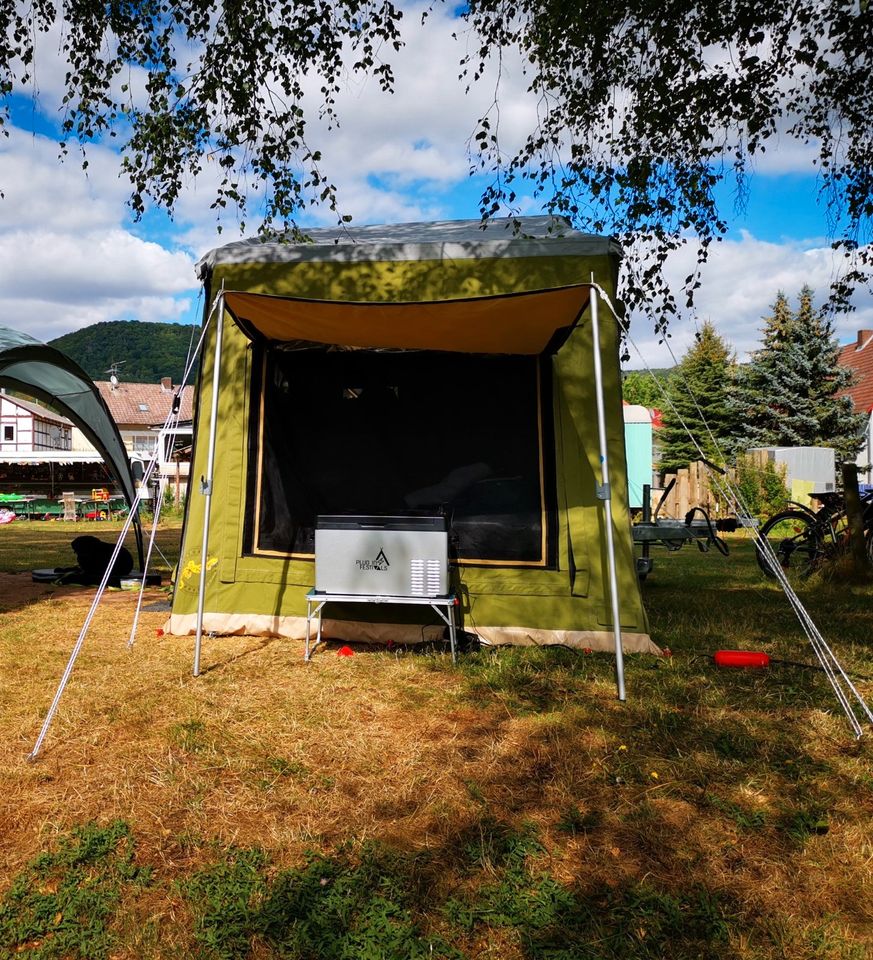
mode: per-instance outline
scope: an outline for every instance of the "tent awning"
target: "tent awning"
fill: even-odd
[[[557,288],[498,296],[426,302],[344,302],[275,297],[266,295],[225,291],[225,306],[249,336],[259,335],[271,341],[298,341],[362,348],[410,349],[489,354],[539,355],[574,327],[589,301],[589,284],[579,284]]]

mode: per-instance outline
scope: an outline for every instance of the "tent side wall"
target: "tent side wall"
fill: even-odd
[[[563,643],[577,647],[611,648],[612,638],[602,506],[595,496],[599,468],[590,322],[587,312],[552,362],[558,529],[557,569],[490,568],[461,565],[464,627],[495,643]],[[245,514],[253,377],[251,344],[232,321],[224,327],[217,441],[218,448],[210,535],[204,629],[217,632],[268,633],[300,637],[304,629],[306,592],[313,586],[314,564],[306,560],[244,555],[243,518]],[[506,294],[587,281],[592,272],[610,296],[614,296],[617,260],[613,257],[539,257],[524,258],[332,263],[310,261],[292,264],[218,264],[210,286],[273,295],[349,301],[431,301]],[[608,310],[601,309],[601,353],[603,362],[609,454],[616,481],[612,487],[622,621],[627,650],[652,650],[634,568],[625,485],[625,461],[618,358],[618,326]],[[192,632],[196,612],[204,497],[195,494],[190,500],[169,630],[180,635]],[[420,639],[438,627],[412,630],[402,621],[414,622],[420,612],[405,616],[403,608],[390,608],[391,624],[385,624],[386,608],[377,608],[378,623],[325,621],[326,632],[356,640]],[[191,476],[205,474],[215,328],[205,345],[199,384],[198,436]],[[300,410],[301,418],[314,420],[317,412]]]

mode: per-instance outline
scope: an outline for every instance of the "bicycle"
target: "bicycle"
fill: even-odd
[[[823,505],[817,511],[790,500],[791,508],[778,513],[765,522],[759,533],[760,538],[756,545],[756,559],[763,573],[772,578],[778,577],[772,560],[774,556],[783,575],[793,584],[806,580],[826,560],[835,558],[848,549],[848,525],[843,494],[836,492],[810,494]],[[861,493],[863,520],[867,557],[873,563],[873,492]],[[769,550],[762,547],[761,539],[769,544]]]

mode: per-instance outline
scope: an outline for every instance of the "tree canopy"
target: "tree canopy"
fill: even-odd
[[[664,395],[671,370],[667,369],[644,371],[630,371],[622,375],[622,399],[631,404],[636,404],[650,408],[661,408],[664,404]]]
[[[873,13],[860,0],[721,0],[714,2],[635,0],[613,5],[596,0],[470,0],[458,14],[458,28],[469,31],[468,54],[458,69],[470,84],[480,82],[487,67],[519,55],[538,103],[537,120],[519,148],[507,148],[500,122],[501,88],[469,139],[470,170],[488,178],[481,200],[482,217],[518,212],[520,197],[533,195],[548,211],[568,216],[578,228],[616,235],[630,252],[624,295],[631,303],[656,301],[655,327],[664,328],[678,305],[660,270],[670,251],[696,241],[700,263],[727,228],[715,188],[729,178],[742,204],[754,160],[780,140],[810,150],[833,243],[847,258],[833,289],[835,305],[845,307],[855,284],[870,281],[873,255],[868,245],[873,212],[873,115],[869,109],[869,79],[873,65]],[[313,111],[335,125],[337,94],[348,75],[372,74],[387,92],[394,86],[390,57],[402,44],[400,7],[388,0],[185,0],[161,2],[84,4],[56,0],[0,0],[0,98],[32,88],[34,51],[59,19],[64,22],[59,51],[68,63],[62,125],[66,141],[83,143],[118,136],[134,212],[141,215],[150,201],[172,210],[186,181],[203,171],[207,158],[220,171],[211,203],[217,210],[265,205],[264,229],[292,226],[309,203],[326,204],[343,221],[342,202],[308,137]],[[318,103],[304,98],[303,78],[317,78]],[[700,282],[696,269],[684,280],[684,296],[689,299]]]
[[[192,341],[192,327],[175,324],[131,321],[112,321],[97,323],[53,340],[50,345],[59,349],[78,363],[93,380],[108,380],[110,369],[117,365],[119,379],[129,382],[157,383],[162,377],[171,377],[175,385],[181,382]],[[197,366],[195,361],[188,383],[193,382]]]

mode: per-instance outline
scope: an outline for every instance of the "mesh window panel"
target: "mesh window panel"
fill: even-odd
[[[247,529],[248,549],[255,553],[308,556],[313,553],[315,517],[319,514],[365,514],[388,515],[445,512],[458,539],[458,558],[467,562],[549,566],[549,529],[554,520],[551,435],[542,425],[543,396],[549,396],[545,407],[551,415],[550,387],[543,385],[539,358],[415,352],[288,350],[273,348],[264,352],[254,396]]]

